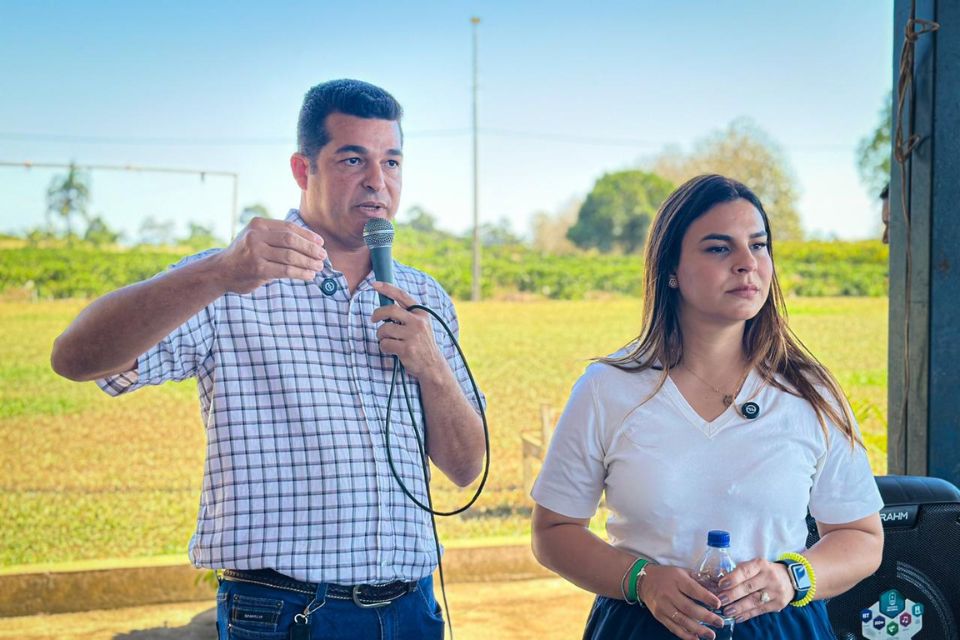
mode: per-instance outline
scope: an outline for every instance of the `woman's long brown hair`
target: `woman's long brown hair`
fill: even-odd
[[[659,209],[649,233],[645,250],[644,307],[641,334],[625,346],[626,353],[617,357],[603,357],[596,360],[630,372],[662,367],[661,377],[654,393],[660,389],[670,372],[682,359],[683,341],[678,315],[679,291],[668,286],[668,277],[678,267],[682,240],[691,223],[717,204],[744,198],[755,206],[763,218],[769,253],[773,263],[773,243],[767,214],[757,196],[742,183],[719,175],[711,174],[696,177],[683,184],[671,194]],[[754,368],[767,384],[804,399],[812,405],[825,435],[829,439],[828,419],[842,431],[851,444],[863,444],[857,434],[850,408],[836,380],[788,327],[785,303],[774,265],[768,297],[757,315],[746,321],[743,339],[743,348],[750,368]],[[777,379],[778,374],[786,383]]]

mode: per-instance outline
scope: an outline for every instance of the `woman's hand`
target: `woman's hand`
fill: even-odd
[[[675,567],[648,564],[645,568],[645,575],[639,586],[639,598],[659,622],[677,637],[689,640],[700,638],[715,639],[715,633],[707,627],[700,625],[701,621],[717,627],[723,626],[722,618],[698,603],[717,609],[721,606],[720,599],[695,580],[687,570]]]
[[[795,594],[786,566],[760,558],[737,564],[737,568],[720,581],[721,591],[717,594],[724,603],[724,615],[735,617],[738,623],[769,612],[783,610],[792,600]]]

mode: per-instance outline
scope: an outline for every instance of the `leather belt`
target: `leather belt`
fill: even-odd
[[[326,583],[326,598],[352,600],[358,607],[372,608],[385,606],[416,589],[418,582],[395,581],[387,584],[363,584],[350,586],[331,583]],[[223,573],[223,578],[230,581],[249,583],[309,595],[316,595],[322,584],[300,581],[270,569],[246,570],[226,569]]]

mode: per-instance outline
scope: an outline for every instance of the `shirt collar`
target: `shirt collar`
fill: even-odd
[[[285,221],[290,222],[300,227],[308,229],[315,232],[303,219],[297,208],[291,208],[286,216]],[[342,275],[341,272],[334,269],[328,256],[324,261],[324,269],[316,275],[315,280],[320,280],[337,275]]]
[[[328,277],[342,276],[342,272],[334,269],[328,256],[324,261],[324,269],[316,275],[315,281],[324,279]],[[298,209],[292,207],[286,216],[285,220],[304,228],[314,231],[303,219]],[[372,270],[359,284],[357,291],[373,290],[372,284],[375,280]]]

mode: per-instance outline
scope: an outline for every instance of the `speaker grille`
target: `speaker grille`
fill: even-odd
[[[940,504],[920,504],[915,526],[909,527],[886,526],[883,560],[879,570],[847,592],[828,601],[828,612],[835,631],[841,639],[847,634],[861,638],[861,612],[877,603],[882,593],[895,588],[906,599],[923,604],[922,632],[916,637],[943,640],[960,640],[960,633],[957,626],[960,621],[960,502],[951,502]],[[819,539],[813,519],[808,517],[808,548]],[[900,505],[907,500],[896,500]]]

